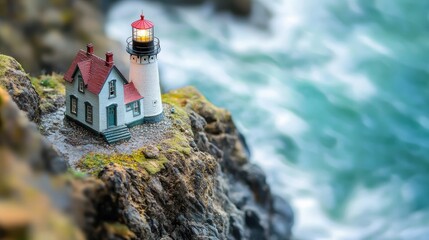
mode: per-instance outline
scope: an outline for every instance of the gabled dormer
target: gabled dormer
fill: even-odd
[[[123,82],[123,84],[127,84],[127,81],[122,74],[117,68],[114,64],[113,58],[113,54],[110,52],[106,52],[106,58],[102,59],[97,56],[93,54],[93,45],[88,43],[86,53],[84,50],[80,50],[77,54],[71,65],[67,71],[64,76],[65,81],[72,83],[76,78],[78,81],[78,88],[79,92],[84,93],[86,90],[98,96],[111,72],[116,71]],[[110,83],[108,84],[112,84],[112,93],[111,97],[115,97],[116,91],[115,87],[118,82]],[[81,79],[83,83],[80,82]]]

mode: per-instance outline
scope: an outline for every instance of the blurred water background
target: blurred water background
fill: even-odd
[[[162,51],[159,56],[163,84],[167,90],[187,85],[194,85],[216,104],[232,111],[235,120],[251,147],[252,160],[264,168],[274,191],[290,200],[296,213],[296,225],[293,231],[298,239],[429,239],[429,73],[429,1],[389,0],[366,1],[350,0],[271,0],[258,3],[250,18],[246,21],[226,13],[216,13],[210,4],[197,7],[168,7],[152,2],[121,2],[110,10],[106,28],[108,35],[122,42],[130,35],[129,24],[139,16],[141,9],[156,25],[156,33],[161,40]]]

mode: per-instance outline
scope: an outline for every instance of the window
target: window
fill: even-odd
[[[127,112],[132,110],[132,103],[128,103],[130,104],[126,104],[126,110]]]
[[[75,115],[77,116],[78,106],[78,101],[77,103],[78,99],[75,96],[71,95],[70,98],[70,112]]]
[[[116,97],[116,80],[113,80],[109,82],[109,98],[113,98]]]
[[[93,122],[93,109],[92,105],[88,102],[85,102],[85,116],[86,122],[92,124]]]
[[[79,92],[83,93],[84,91],[84,82],[81,75],[78,75],[78,88]]]
[[[139,116],[140,114],[140,105],[139,101],[135,101],[137,102],[133,102],[133,116]]]
[[[153,107],[156,107],[158,102],[157,100],[152,100],[152,103]]]

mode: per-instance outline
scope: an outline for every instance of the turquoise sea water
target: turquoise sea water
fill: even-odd
[[[224,13],[215,13],[210,5],[192,8],[167,8],[155,3],[137,2],[123,2],[115,6],[108,15],[107,34],[123,42],[130,34],[129,23],[136,19],[143,8],[147,18],[155,22],[157,35],[161,39],[162,51],[159,57],[163,84],[168,89],[193,84],[215,103],[230,110],[238,126],[247,139],[252,151],[252,160],[264,168],[274,191],[288,199],[294,207],[297,217],[294,231],[297,239],[429,239],[429,0],[343,0],[275,0],[258,3],[257,10],[250,20],[241,20]],[[269,10],[270,14],[263,11],[261,6]]]

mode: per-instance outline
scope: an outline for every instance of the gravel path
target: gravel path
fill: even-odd
[[[40,126],[42,134],[54,145],[57,150],[63,154],[70,165],[74,167],[78,160],[88,153],[92,152],[109,154],[117,152],[124,153],[129,153],[146,145],[156,145],[169,136],[172,131],[172,124],[170,116],[170,105],[164,105],[164,112],[165,116],[164,120],[158,123],[138,125],[130,129],[131,139],[126,141],[121,141],[110,145],[105,142],[103,138],[64,118],[65,107],[59,108],[56,112],[48,114],[42,116],[42,120]]]

